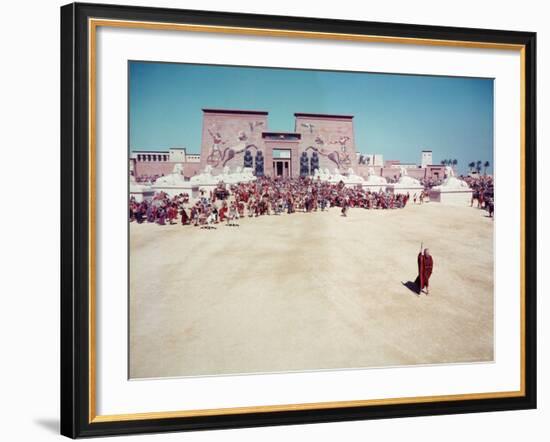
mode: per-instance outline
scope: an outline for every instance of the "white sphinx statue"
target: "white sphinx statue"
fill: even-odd
[[[370,166],[368,169],[367,179],[363,183],[363,187],[368,190],[372,192],[386,191],[388,183],[386,178],[382,176],[375,173],[374,167]]]
[[[173,187],[182,185],[185,181],[183,173],[183,165],[180,163],[175,163],[172,173],[157,179],[153,186],[154,187],[168,186]]]
[[[142,201],[146,198],[151,197],[154,193],[149,185],[138,183],[135,178],[134,175],[130,175],[129,190],[130,195],[138,202]]]
[[[190,178],[190,182],[194,185],[214,185],[218,183],[218,178],[212,175],[212,165],[207,165],[202,173],[196,175]]]
[[[315,180],[320,179],[318,180],[324,181],[328,181],[330,178],[330,174],[327,168],[323,169],[316,169],[314,170],[314,174],[313,176]]]
[[[380,175],[375,174],[374,169],[373,167],[369,167],[368,170],[368,174],[366,182],[368,184],[387,184],[387,179],[384,177]]]
[[[446,176],[441,185],[431,188],[429,196],[431,201],[452,205],[468,206],[470,205],[473,191],[466,182],[456,177],[454,172],[450,167],[446,167]]]
[[[349,168],[347,172],[347,181],[351,183],[363,183],[364,181],[363,177],[360,176],[355,174],[354,170],[351,168]]]
[[[145,184],[138,183],[135,178],[134,175],[130,175],[129,187],[130,193],[137,193],[149,190],[151,187]]]
[[[217,176],[217,178],[225,183],[232,184],[243,182],[249,182],[257,179],[253,174],[252,168],[245,168],[238,166],[232,173],[228,166],[225,166],[222,174]]]
[[[397,184],[400,184],[404,186],[418,186],[422,187],[419,180],[409,176],[408,173],[407,168],[406,168],[402,166],[400,168],[401,175],[399,179]]]
[[[338,183],[341,181],[345,182],[345,177],[340,172],[339,168],[335,168],[333,172],[334,173],[330,175],[330,177],[329,181],[333,183]]]
[[[313,176],[313,179],[316,180],[326,181],[330,183],[335,184],[340,182],[351,185],[354,184],[362,184],[365,180],[360,176],[356,175],[353,169],[349,168],[346,173],[347,174],[342,174],[338,168],[334,169],[333,173],[330,172],[329,169],[325,168],[323,169],[315,169]]]
[[[438,191],[459,190],[468,190],[469,188],[468,184],[464,181],[456,178],[455,174],[451,167],[447,166],[446,169],[446,177],[441,185],[435,187],[432,189]]]
[[[408,175],[408,171],[405,167],[401,166],[400,169],[401,175],[397,183],[393,185],[394,190],[407,190],[416,191],[423,190],[424,186],[420,182],[419,180],[412,177]]]
[[[252,168],[237,167],[234,171],[231,171],[229,166],[224,166],[222,173],[216,175],[212,175],[213,167],[209,165],[205,167],[203,172],[192,177],[190,181],[195,185],[214,185],[222,182],[226,184],[235,184],[241,182],[248,182],[256,180],[256,178],[253,174]]]

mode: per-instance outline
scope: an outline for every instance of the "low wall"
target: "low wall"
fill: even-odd
[[[135,162],[134,169],[134,174],[136,177],[145,176],[164,176],[172,173],[176,164],[182,164],[183,168],[183,174],[186,178],[190,178],[201,171],[200,163],[162,162],[157,161],[153,162],[145,161]]]

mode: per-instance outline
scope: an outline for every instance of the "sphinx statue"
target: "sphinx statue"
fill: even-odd
[[[165,186],[170,186],[172,187],[182,185],[185,181],[183,173],[184,169],[182,163],[175,163],[172,173],[158,178],[154,184],[154,187]]]
[[[443,181],[441,185],[432,188],[437,191],[462,190],[468,190],[469,188],[468,184],[464,181],[456,177],[451,167],[448,166],[445,168],[446,172],[446,177]]]
[[[446,166],[445,169],[445,173],[447,177],[455,177],[455,174],[453,168],[449,166]]]

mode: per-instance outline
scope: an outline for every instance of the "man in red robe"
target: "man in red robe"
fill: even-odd
[[[425,292],[427,296],[429,293],[429,279],[432,273],[433,267],[433,258],[430,254],[427,248],[419,253],[417,258],[419,274],[415,282],[418,288],[418,293],[422,292],[425,287]]]

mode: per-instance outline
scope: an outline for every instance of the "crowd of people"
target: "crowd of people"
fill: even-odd
[[[478,208],[486,210],[491,218],[494,214],[494,181],[492,176],[481,176],[473,177],[469,176],[464,178],[468,185],[473,190],[471,202],[472,207],[476,202]]]
[[[421,179],[420,182],[424,187],[427,191],[428,190],[443,183],[443,179],[438,178],[434,177],[428,177]]]
[[[138,176],[135,179],[137,183],[144,184],[153,184],[161,177],[165,175],[163,174],[147,175],[143,174]]]
[[[340,208],[342,216],[347,216],[349,208],[378,209],[396,209],[405,207],[410,198],[416,204],[422,204],[427,198],[429,188],[439,183],[432,181],[424,183],[425,190],[414,194],[396,194],[389,192],[374,192],[358,187],[346,187],[343,183],[333,184],[310,178],[278,178],[262,177],[252,182],[229,185],[221,184],[209,192],[201,191],[200,197],[190,204],[189,194],[182,193],[172,197],[162,192],[156,193],[152,199],[139,202],[132,197],[129,203],[129,219],[138,223],[174,224],[180,222],[185,225],[208,226],[222,222],[232,225],[237,224],[240,218],[270,215],[291,214],[298,211],[305,212],[325,211],[332,207]],[[488,211],[490,218],[494,213],[494,189],[493,178],[489,176],[468,177],[462,177],[473,191],[471,205]],[[140,177],[140,182],[154,182],[155,177]]]
[[[156,194],[152,199],[138,202],[132,197],[129,204],[129,219],[138,223],[148,222],[162,225],[180,222],[184,225],[211,227],[215,224],[222,222],[232,225],[237,224],[239,219],[247,217],[252,218],[267,215],[291,214],[297,212],[310,212],[325,211],[332,207],[339,207],[342,216],[347,216],[349,208],[378,209],[396,209],[405,207],[410,198],[409,194],[394,194],[390,192],[372,192],[359,187],[345,187],[344,183],[332,184],[309,178],[289,178],[285,179],[262,177],[252,182],[235,184],[228,187],[222,184],[210,192],[202,191],[200,196],[192,204],[188,194],[183,193],[172,197],[162,192]],[[421,203],[423,194],[418,196]],[[416,203],[417,196],[415,193],[414,198]]]

